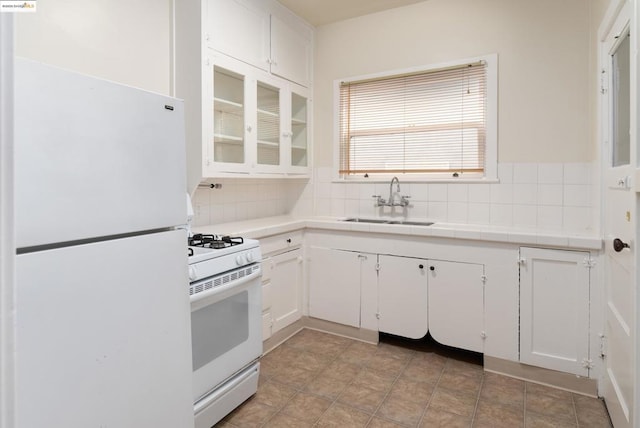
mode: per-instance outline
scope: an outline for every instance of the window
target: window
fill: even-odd
[[[474,179],[495,178],[496,160],[495,118],[496,56],[454,64],[342,81],[337,82],[339,97],[339,174],[346,179],[401,174],[409,174],[417,178],[470,178]]]

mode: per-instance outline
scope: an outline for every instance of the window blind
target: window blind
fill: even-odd
[[[483,174],[485,162],[487,85],[486,66],[484,61],[450,68],[358,81],[340,83],[340,173],[345,176],[360,174],[393,173],[470,173]]]

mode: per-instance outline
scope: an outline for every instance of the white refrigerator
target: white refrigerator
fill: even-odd
[[[179,100],[18,58],[15,75],[15,208],[17,252],[16,271],[16,428],[50,427],[55,428],[180,428],[193,426],[191,347],[186,244],[186,178],[183,103]]]

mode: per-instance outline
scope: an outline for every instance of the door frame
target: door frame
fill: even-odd
[[[14,236],[13,191],[13,80],[14,46],[14,21],[11,13],[0,13],[0,95],[0,122],[2,126],[0,130],[0,427],[5,428],[15,427],[14,398],[15,394],[14,379],[15,322],[14,287],[15,243]]]
[[[605,69],[604,59],[609,57],[606,43],[624,7],[628,4],[629,10],[629,26],[631,35],[630,114],[631,118],[630,129],[630,152],[629,177],[620,185],[632,192],[635,202],[631,204],[633,229],[630,236],[632,248],[640,241],[640,224],[638,215],[640,207],[640,166],[638,134],[638,100],[640,96],[638,84],[640,59],[632,54],[638,50],[640,39],[638,31],[640,0],[611,0],[608,8],[598,30],[598,71]],[[607,180],[608,168],[610,167],[609,150],[604,143],[609,140],[610,129],[608,124],[610,112],[609,99],[598,95],[598,143],[600,148],[601,188],[601,229],[605,246],[611,244],[607,239],[605,202],[607,189],[610,184]],[[630,427],[638,422],[640,415],[640,351],[640,328],[638,328],[638,308],[640,308],[640,292],[636,292],[633,297],[633,306],[634,320],[632,336],[633,394],[632,400],[629,404]],[[607,363],[605,362],[599,384],[599,395],[603,395],[607,373]],[[639,269],[635,268],[632,273],[632,283],[635,290],[640,286]],[[609,285],[605,284],[603,292],[603,309],[607,303]],[[640,252],[633,249],[633,260],[636,267],[640,261]],[[598,89],[606,90],[609,84],[603,80],[611,78],[605,75]],[[605,329],[608,315],[605,309],[603,324]],[[609,275],[605,270],[602,279],[607,282]],[[603,248],[603,261],[607,258],[607,249]]]

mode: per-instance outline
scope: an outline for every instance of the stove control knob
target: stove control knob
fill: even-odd
[[[252,252],[250,250],[246,255],[247,262],[252,263],[254,260],[254,256]]]
[[[196,280],[197,278],[197,272],[195,267],[193,266],[189,266],[188,271],[189,280],[192,281]]]
[[[238,254],[236,257],[236,263],[239,267],[240,266],[244,264],[244,262],[242,254]]]

